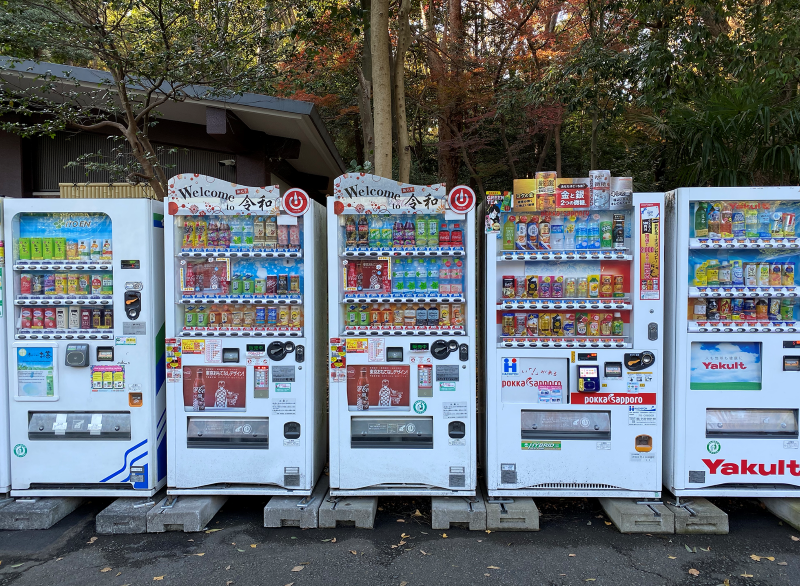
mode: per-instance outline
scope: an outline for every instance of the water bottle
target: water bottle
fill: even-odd
[[[433,296],[439,296],[439,273],[440,269],[439,264],[439,260],[435,258],[432,258],[427,261],[427,283],[428,295]]]
[[[397,260],[393,262],[392,271],[392,293],[401,294],[404,292],[404,280],[405,276],[404,271],[404,265],[402,260]]]
[[[771,237],[770,222],[770,213],[769,209],[760,208],[758,214],[758,236],[763,239]]]
[[[588,225],[588,249],[598,249],[601,247],[600,236],[600,231],[599,226],[598,215],[594,214],[589,220]]]
[[[441,262],[439,273],[439,291],[440,295],[446,296],[450,294],[450,278],[449,280],[450,271],[449,267],[452,262],[450,259],[446,259]]]
[[[415,294],[416,292],[417,277],[416,276],[416,266],[415,262],[413,258],[406,259],[405,272],[405,288],[407,294]]]
[[[575,244],[576,237],[575,230],[576,232],[575,216],[569,216],[565,218],[563,232],[564,230],[564,250],[575,250],[576,242]]]
[[[588,218],[581,218],[577,220],[576,231],[576,249],[581,250],[588,248],[588,230],[587,226]]]
[[[416,272],[416,290],[419,295],[427,295],[427,272],[426,259],[421,258],[417,261]]]
[[[550,229],[551,233],[550,240],[552,250],[563,250],[565,246],[564,233],[564,224],[561,216],[554,216],[551,221]]]

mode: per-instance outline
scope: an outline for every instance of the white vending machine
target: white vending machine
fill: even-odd
[[[0,495],[7,495],[11,489],[10,472],[10,459],[12,455],[9,443],[9,412],[7,365],[6,360],[0,360]],[[0,201],[0,355],[5,356],[7,352],[7,346],[5,337],[7,308],[5,298],[6,281],[5,276],[5,255],[3,223],[4,219],[3,197]]]
[[[555,179],[555,173],[515,184],[515,194],[495,194],[488,197],[485,230],[486,423],[485,466],[489,496],[627,497],[635,498],[659,497],[661,492],[662,372],[663,305],[661,224],[664,212],[663,193],[632,193],[631,178],[609,178],[606,171],[605,180],[591,179]]]
[[[170,179],[166,236],[167,370],[169,457],[167,489],[170,495],[203,494],[309,495],[323,469],[325,454],[326,339],[325,234],[324,208],[296,188],[281,195],[277,186],[247,187],[200,175],[179,175]]]
[[[166,437],[163,288],[163,203],[146,199],[5,199],[5,241],[13,245],[7,267],[12,269],[6,282],[10,308],[7,327],[12,496],[150,496],[166,482]]]
[[[800,258],[800,242],[796,237],[795,222],[800,210],[800,190],[796,187],[764,187],[756,188],[683,188],[667,194],[667,242],[672,253],[666,264],[668,321],[670,325],[666,347],[666,404],[664,485],[677,496],[797,497],[800,493],[800,439],[797,432],[800,403],[800,321],[798,310],[799,287],[795,276]]]
[[[476,402],[475,261],[474,192],[462,186],[447,194],[444,185],[414,186],[363,173],[343,175],[335,180],[334,198],[328,207],[328,295],[332,303],[329,314],[330,352],[330,484],[332,495],[428,495],[432,496],[475,495],[476,485]]]

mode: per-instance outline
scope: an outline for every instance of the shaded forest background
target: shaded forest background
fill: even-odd
[[[636,191],[661,191],[681,186],[766,185],[797,184],[800,179],[800,8],[799,0],[571,0],[313,0],[304,2],[139,0],[100,2],[96,0],[8,1],[0,3],[0,54],[98,68],[146,85],[205,83],[223,94],[250,91],[315,102],[344,160],[355,170],[372,170],[420,185],[439,181],[472,184],[478,191],[511,189],[513,179],[531,177],[538,170],[557,170],[562,177],[585,177],[589,169],[610,169],[613,175],[634,177]],[[125,118],[124,82],[107,96],[108,106],[91,120],[75,110],[54,109],[57,125],[18,125],[4,129],[29,135],[94,123],[105,117]],[[0,113],[17,115],[45,109],[41,101],[24,103],[5,91]],[[155,104],[126,136],[132,141],[158,120]],[[164,99],[191,99],[178,90]]]

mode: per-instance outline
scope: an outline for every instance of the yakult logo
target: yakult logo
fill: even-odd
[[[720,361],[721,362],[702,362],[702,364],[706,370],[743,370],[748,368],[743,362],[734,362],[728,363]]]
[[[517,374],[517,358],[503,358],[503,374]]]
[[[800,464],[795,460],[786,461],[782,459],[770,464],[752,463],[745,459],[740,460],[738,463],[726,461],[725,459],[702,459],[703,463],[707,466],[710,474],[714,475],[719,473],[726,476],[737,475],[769,476],[776,475],[784,476],[787,472],[793,476],[800,477]]]

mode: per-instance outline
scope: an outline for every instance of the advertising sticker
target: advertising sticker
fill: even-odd
[[[691,347],[690,376],[690,390],[762,390],[761,342],[692,342]]]
[[[246,399],[246,367],[186,366],[183,370],[183,385],[184,411],[245,411]]]
[[[348,411],[382,410],[406,411],[410,410],[409,396],[410,378],[410,365],[382,365],[352,365],[347,367],[347,389]]]
[[[55,348],[50,347],[17,348],[17,362],[18,396],[23,397],[55,397],[54,367]]]

